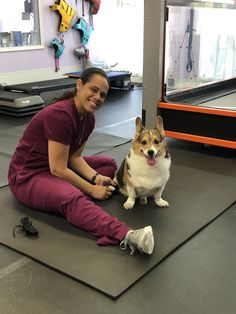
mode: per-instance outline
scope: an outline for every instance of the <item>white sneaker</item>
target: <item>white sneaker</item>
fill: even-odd
[[[135,230],[130,230],[126,235],[124,239],[120,244],[120,249],[125,251],[128,247],[130,250],[130,255],[133,255],[137,249],[142,253],[151,254],[152,254],[154,247],[154,240],[152,228],[151,226],[147,226],[147,227],[141,229]]]

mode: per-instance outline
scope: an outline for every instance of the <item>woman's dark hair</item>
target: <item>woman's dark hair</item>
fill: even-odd
[[[105,71],[100,68],[95,67],[91,67],[89,68],[88,68],[81,73],[79,78],[82,81],[83,85],[90,81],[94,75],[99,75],[103,77],[107,80],[109,86],[110,84],[110,82],[108,77]],[[77,92],[77,91],[76,87],[73,91],[67,91],[61,96],[57,98],[54,98],[51,103],[54,103],[60,100],[63,100],[71,98],[75,96]]]
[[[110,82],[108,77],[105,71],[100,68],[93,67],[89,67],[91,68],[88,68],[81,73],[80,78],[83,84],[85,84],[90,81],[93,76],[97,74],[103,77],[107,80],[107,81],[110,86]]]

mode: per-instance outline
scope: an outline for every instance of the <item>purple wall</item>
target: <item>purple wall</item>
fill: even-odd
[[[53,11],[48,7],[56,2],[55,1],[43,0],[41,1],[42,13],[42,22],[44,49],[28,50],[18,51],[4,52],[0,52],[0,73],[23,71],[39,69],[46,68],[54,68],[54,49],[49,48],[49,44],[54,38],[57,32],[60,18],[58,13]],[[79,59],[74,55],[73,50],[79,46],[80,46],[80,36],[79,31],[71,28],[64,34],[65,47],[66,46],[60,59],[60,67],[67,66],[80,66]],[[82,16],[81,7],[81,1],[78,1],[77,12],[79,12],[79,16]],[[66,2],[74,8],[76,8],[75,0],[68,1]]]

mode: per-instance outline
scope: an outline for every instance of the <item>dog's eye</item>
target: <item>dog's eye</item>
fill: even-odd
[[[146,140],[142,140],[141,143],[142,145],[146,145],[147,143],[147,141]]]
[[[154,144],[159,144],[161,142],[159,140],[155,139],[154,142]]]

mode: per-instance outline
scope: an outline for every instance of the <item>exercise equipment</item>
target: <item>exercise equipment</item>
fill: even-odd
[[[61,56],[63,52],[65,47],[64,44],[64,40],[60,35],[60,41],[59,39],[55,37],[50,43],[50,47],[54,49],[55,51],[55,72],[58,72],[60,68],[59,67],[59,59]]]
[[[84,1],[89,1],[90,3],[90,14],[93,14],[94,15],[98,13],[100,7],[101,1],[102,0],[86,0]]]
[[[55,3],[54,5],[50,6],[53,11],[58,11],[58,12],[61,16],[60,24],[59,28],[59,32],[67,32],[74,16],[76,12],[73,8],[68,5],[65,0],[59,0],[59,3]]]
[[[84,11],[84,2],[86,1],[90,3],[89,12],[89,19],[92,26],[93,24],[93,15],[97,14],[100,8],[101,0],[82,0],[82,16],[85,16]]]
[[[24,116],[32,115],[34,114],[43,108],[44,108],[44,102],[40,96],[39,95],[29,96],[28,94],[12,92],[10,91],[0,91],[0,114],[11,116],[21,117]]]
[[[221,7],[229,20],[231,20],[231,9],[235,10],[235,6],[219,4],[216,11],[208,2],[184,1],[176,1],[170,0],[163,3],[164,21],[163,30],[158,24],[158,32],[163,31],[163,50],[159,49],[160,55],[158,60],[164,60],[160,66],[162,70],[159,78],[162,83],[162,90],[157,101],[157,112],[163,117],[166,135],[173,138],[236,149],[236,102],[235,51],[234,38],[229,28],[224,35],[217,31],[215,37],[210,35],[211,45],[204,36],[204,23],[207,19],[202,10],[202,6],[207,7],[211,18],[211,27],[217,27],[219,21],[217,13]],[[177,44],[185,28],[184,36],[179,48]],[[146,112],[143,111],[143,117],[147,117]],[[177,19],[181,16],[184,17],[182,21]],[[178,57],[174,58],[176,52]],[[149,25],[153,28],[153,24]]]
[[[74,23],[73,27],[75,30],[79,30],[81,37],[81,45],[86,45],[88,42],[90,37],[93,30],[93,27],[82,18],[79,18],[75,24]]]
[[[126,90],[130,90],[132,87],[131,81],[131,77],[132,73],[128,71],[107,71],[107,75],[110,81],[110,88],[114,88]],[[68,72],[70,73],[66,73],[65,75],[71,78],[79,78],[81,73],[82,72]]]
[[[82,45],[83,46],[77,47],[79,48],[74,49],[74,54],[79,58],[81,65],[82,70],[84,70],[93,66],[93,65],[89,57],[89,49]]]
[[[79,31],[81,39],[81,45],[77,48],[74,49],[74,54],[79,58],[81,65],[82,70],[84,70],[88,68],[93,66],[93,65],[89,57],[89,50],[86,46],[86,45],[88,42],[90,37],[93,30],[93,26],[86,22],[83,18],[79,18],[73,27],[74,29]]]
[[[8,85],[4,86],[4,90],[9,91],[13,91],[30,95],[39,95],[43,92],[53,91],[55,90],[71,88],[75,87],[76,79],[74,78],[61,78],[59,79],[49,80],[33,82],[31,83],[27,83],[12,85]]]
[[[97,14],[100,8],[101,0],[82,0],[82,16],[85,16],[84,9],[84,2],[86,1],[90,3],[89,12],[89,20],[92,26],[93,26],[93,15]]]
[[[236,115],[235,105],[236,99],[236,90],[235,88],[236,78],[227,80],[189,90],[173,93],[169,95],[164,95],[164,98],[157,104],[159,112],[163,117],[165,125],[165,134],[169,137],[208,144],[231,148],[236,148],[236,125],[235,121]]]
[[[24,93],[30,95],[39,95],[44,92],[52,91],[62,89],[74,88],[77,80],[79,77],[81,72],[70,72],[64,74],[67,78],[62,78],[51,80],[40,81],[28,83],[9,85],[4,86],[5,91],[12,91],[20,93]],[[108,71],[107,75],[110,81],[110,87],[115,88],[128,90],[132,88],[131,81],[131,77],[132,73],[127,71]]]

